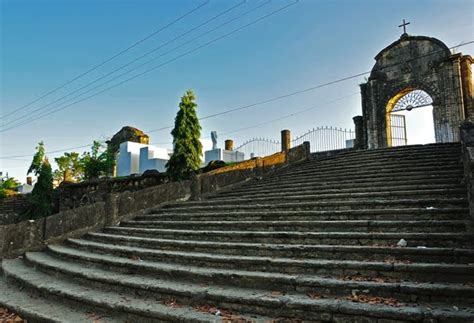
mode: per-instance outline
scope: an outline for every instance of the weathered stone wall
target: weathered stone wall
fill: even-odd
[[[58,187],[56,191],[58,210],[62,211],[106,200],[105,199],[106,194],[130,191],[135,191],[165,183],[167,180],[165,175],[153,172],[149,172],[139,176],[132,176],[121,178],[110,178],[90,181],[79,183],[66,183]]]
[[[458,128],[465,115],[463,99],[463,88],[461,74],[461,54],[452,55],[446,45],[434,38],[419,36],[409,36],[404,34],[401,38],[383,50],[375,57],[376,63],[373,68],[368,82],[361,85],[363,120],[364,127],[367,134],[365,146],[369,148],[387,147],[387,138],[386,109],[389,101],[402,91],[419,89],[427,92],[433,100],[433,113],[436,142],[443,142],[460,141]]]
[[[49,243],[59,242],[68,238],[80,236],[87,232],[101,230],[106,226],[116,224],[124,219],[127,219],[158,205],[166,202],[179,200],[198,199],[224,188],[228,188],[258,176],[262,176],[283,167],[309,159],[310,155],[309,142],[305,143],[292,149],[262,158],[257,158],[230,166],[223,167],[205,174],[198,175],[189,180],[161,184],[135,191],[113,192],[104,194],[103,200],[76,208],[64,211],[36,221],[31,220],[13,224],[0,225],[0,258],[14,257],[30,250],[39,250]]]
[[[469,208],[471,217],[474,219],[474,122],[464,121],[460,128],[462,149],[463,154],[464,176],[464,181],[467,188],[468,194]]]
[[[24,215],[27,210],[29,206],[29,202],[28,200],[29,194],[19,194],[17,195],[0,199],[0,224],[8,224],[18,222],[24,219]]]

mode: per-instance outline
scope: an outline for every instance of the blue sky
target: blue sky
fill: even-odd
[[[298,3],[260,22],[125,84],[37,121],[0,133],[0,157],[33,155],[36,142],[43,140],[48,151],[84,145],[111,135],[125,125],[135,126],[145,131],[172,125],[180,97],[187,88],[193,89],[197,97],[199,116],[205,116],[370,70],[376,54],[400,36],[401,30],[397,27],[404,18],[412,23],[408,26],[409,34],[435,36],[450,46],[473,39],[473,2],[468,0],[418,1],[367,1],[336,0],[332,1],[300,0]],[[1,6],[1,115],[11,112],[106,59],[202,3],[205,0],[0,0]],[[312,106],[319,108],[284,120],[230,135],[237,145],[254,136],[278,139],[280,129],[290,128],[295,136],[311,128],[324,125],[352,128],[352,117],[361,113],[358,84],[365,80],[361,77],[268,104],[202,121],[203,136],[209,136],[211,129],[223,133],[267,121]],[[212,1],[174,25],[93,72],[22,111],[0,120],[2,126],[12,124],[12,120],[44,105],[122,65],[227,9],[238,4],[240,0]],[[256,11],[200,39],[158,59],[148,66],[157,65],[294,1],[273,0]],[[157,52],[156,56],[264,2],[260,0],[248,0],[236,9]],[[0,159],[0,170],[23,180],[31,157],[21,157],[14,159]],[[171,141],[170,130],[150,133],[152,143],[167,143]],[[471,44],[460,49],[464,53],[474,54],[474,48]],[[48,155],[52,160],[59,153]],[[227,136],[220,135],[221,144]]]

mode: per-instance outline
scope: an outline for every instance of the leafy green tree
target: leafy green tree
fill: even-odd
[[[109,176],[113,170],[114,158],[113,154],[108,149],[104,149],[104,145],[98,141],[94,141],[91,148],[91,152],[84,153],[80,161],[81,166],[83,170],[84,179],[88,180],[98,178],[105,176]]]
[[[200,137],[201,127],[197,116],[195,98],[194,94],[191,90],[187,90],[181,99],[178,112],[175,119],[175,125],[172,131],[174,151],[170,159],[167,164],[167,172],[170,177],[175,180],[181,180],[189,177],[194,172],[200,168],[201,163],[202,145],[200,141]]]
[[[48,160],[45,156],[45,151],[43,142],[40,142],[36,148],[37,150],[33,158],[32,163],[26,174],[30,174],[32,171],[37,177],[37,181],[30,196],[30,207],[27,213],[31,219],[36,219],[50,215],[52,211],[52,207],[53,179],[51,166]]]
[[[0,198],[5,198],[3,197],[11,196],[16,194],[15,190],[20,184],[17,180],[12,177],[11,177],[4,179],[0,179]]]
[[[43,141],[40,141],[37,146],[36,149],[37,150],[34,156],[31,164],[27,172],[27,174],[34,173],[35,176],[39,176],[38,175],[41,169],[41,167],[45,158],[45,150]]]
[[[64,153],[64,155],[60,157],[55,158],[58,168],[53,174],[54,179],[60,183],[63,182],[77,182],[82,178],[83,174],[83,168],[80,159],[79,153],[75,152],[71,152],[69,153]]]

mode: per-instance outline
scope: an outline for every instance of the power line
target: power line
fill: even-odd
[[[18,120],[28,117],[31,119],[31,114],[38,112],[49,106],[61,101],[67,97],[82,90],[115,73],[151,54],[183,37],[188,34],[211,22],[244,4],[247,0],[244,0],[239,3],[229,8],[198,25],[190,29],[176,37],[168,41],[138,57],[102,76],[97,78],[81,87],[70,92],[52,101],[33,110],[27,114],[18,117],[7,122],[12,123]],[[65,103],[70,102],[77,98],[94,90],[106,84],[143,66],[154,60],[153,58],[152,60],[133,68],[126,72],[105,82],[68,100],[52,108],[53,109],[60,106]],[[186,43],[174,48],[174,50],[185,45]],[[163,56],[162,54],[156,58]],[[52,109],[48,109],[44,112],[50,110]]]
[[[367,71],[369,72],[360,73],[333,81],[328,82],[297,91],[291,92],[287,94],[268,99],[255,103],[232,109],[227,110],[222,112],[200,118],[199,120],[202,120],[221,115],[235,111],[241,110],[259,105],[266,103],[276,101],[278,97],[280,99],[306,92],[319,88],[361,76],[371,73],[371,71]],[[474,40],[466,42],[451,47],[448,49],[452,49],[468,45],[474,43]],[[403,63],[428,56],[440,51],[438,50],[427,54],[404,61]],[[164,127],[148,131],[147,133],[160,131],[161,130],[171,129],[173,126]],[[86,147],[91,145],[81,146],[55,151],[53,152],[60,152],[69,150],[73,149]],[[20,157],[29,157],[33,155],[23,155],[21,156],[16,156],[0,157],[0,159],[4,159]],[[392,67],[402,63],[395,63],[379,69],[380,70]],[[400,83],[404,83],[408,80],[403,80],[405,81],[400,81]],[[52,151],[47,153],[53,153]]]
[[[209,41],[203,44],[185,52],[163,63],[148,69],[127,79],[123,80],[104,89],[91,95],[56,109],[33,118],[31,118],[17,124],[11,126],[5,129],[0,130],[2,132],[12,129],[31,122],[39,119],[43,117],[57,112],[65,109],[71,106],[89,99],[107,91],[141,76],[166,65],[181,58],[199,50],[233,34],[242,30],[284,10],[294,5],[300,1],[296,0],[289,4],[279,8],[255,20]],[[98,87],[110,82],[110,80],[100,85]],[[80,96],[92,90],[89,90],[79,95]],[[117,77],[123,76],[122,74]],[[96,89],[97,87],[92,88]]]
[[[42,95],[36,99],[0,117],[0,118],[4,118],[24,109],[28,107],[42,99],[54,93],[75,81],[79,79],[109,62],[118,57],[142,43],[163,31],[206,5],[211,0],[206,0],[205,2],[196,7],[189,11],[162,27],[143,38],[137,41],[133,44],[117,53],[112,56],[104,61],[96,65],[84,72],[78,75],[65,83]]]

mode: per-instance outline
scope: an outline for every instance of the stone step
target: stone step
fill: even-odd
[[[159,237],[164,239],[191,240],[200,239],[204,241],[231,242],[249,242],[287,244],[323,244],[346,245],[376,245],[374,244],[393,245],[403,238],[407,241],[409,246],[444,247],[454,247],[459,248],[472,246],[474,235],[466,233],[418,233],[410,232],[384,233],[346,232],[294,232],[282,231],[278,232],[258,231],[226,231],[161,229],[136,228],[124,227],[107,227],[103,232],[114,234],[131,235],[139,237]]]
[[[325,190],[313,191],[315,190],[305,190],[298,192],[293,191],[291,192],[282,191],[261,193],[255,192],[235,194],[230,194],[216,195],[207,200],[216,200],[224,202],[233,199],[250,199],[254,202],[259,201],[292,201],[330,200],[334,199],[341,200],[360,198],[391,199],[422,198],[424,199],[429,198],[467,198],[467,194],[466,189],[461,189],[456,189],[404,190],[380,190],[360,192],[329,192]]]
[[[446,318],[460,322],[467,322],[474,317],[472,309],[461,305],[457,311],[451,309],[449,304],[434,305],[429,307],[400,304],[399,307],[385,305],[356,303],[343,299],[320,299],[295,292],[289,293],[282,293],[260,290],[231,287],[221,288],[201,284],[179,283],[154,276],[140,276],[116,273],[111,277],[108,271],[80,266],[70,266],[66,269],[75,274],[75,281],[94,282],[94,288],[83,290],[78,283],[63,278],[60,285],[54,283],[59,277],[52,281],[51,276],[37,271],[31,274],[31,270],[19,262],[8,266],[9,275],[23,284],[38,288],[47,288],[50,294],[55,293],[71,298],[81,298],[83,302],[90,303],[100,302],[104,306],[110,306],[117,311],[139,313],[150,318],[163,319],[163,312],[168,311],[165,319],[184,320],[190,320],[190,307],[197,302],[204,303],[219,307],[225,307],[238,313],[247,312],[279,318],[301,318],[312,321],[320,320],[329,321],[349,321],[357,319],[392,319],[417,321],[425,319],[435,320],[439,318]],[[184,311],[177,307],[171,311],[167,308],[163,309],[159,301],[168,300],[170,296],[176,297],[180,304],[185,304]],[[212,319],[211,316],[192,318],[194,322]],[[112,287],[122,292],[125,296],[116,293],[106,293]],[[133,264],[131,260],[122,260],[122,266]],[[140,262],[141,267],[147,266],[146,262]],[[137,300],[136,294],[143,295]],[[259,321],[258,316],[253,321]],[[248,315],[242,319],[249,319]]]
[[[309,179],[313,181],[318,181],[361,178],[374,180],[383,178],[389,181],[396,179],[402,176],[407,180],[413,177],[426,179],[428,182],[432,177],[443,176],[454,178],[462,179],[463,173],[461,168],[444,170],[446,169],[421,169],[411,169],[391,171],[388,170],[374,171],[362,169],[356,172],[348,171],[338,171],[338,170],[322,172],[283,173],[274,175],[264,179],[266,183],[277,183],[289,181],[295,181],[297,182],[301,180],[305,181]]]
[[[409,154],[395,153],[373,154],[372,155],[366,154],[340,155],[327,158],[315,158],[302,162],[298,165],[295,164],[294,167],[301,165],[318,163],[322,165],[342,165],[353,164],[357,165],[368,164],[376,162],[386,162],[390,163],[395,162],[405,162],[409,161],[414,162],[423,162],[434,161],[433,156],[435,156],[441,160],[452,161],[460,161],[461,149],[459,151],[447,152],[438,155],[436,152],[428,153],[419,153]]]
[[[313,173],[317,172],[334,171],[336,170],[348,172],[356,172],[362,169],[369,171],[379,171],[386,170],[390,171],[403,170],[432,169],[432,170],[441,169],[457,169],[462,168],[462,163],[459,156],[456,160],[449,159],[433,160],[415,160],[401,161],[397,162],[392,160],[388,161],[382,161],[374,160],[370,162],[361,164],[355,164],[350,162],[345,164],[341,164],[314,162],[301,165],[295,165],[294,167],[290,167],[286,173],[296,174],[303,173]]]
[[[323,189],[346,190],[350,191],[355,190],[365,191],[368,188],[383,188],[386,190],[395,189],[399,187],[424,187],[429,188],[434,186],[439,188],[457,187],[465,189],[465,185],[461,184],[461,179],[449,177],[441,178],[434,178],[426,179],[393,180],[389,182],[382,180],[373,180],[361,179],[345,180],[323,181],[290,182],[269,184],[262,180],[252,180],[232,190],[219,191],[216,196],[236,193],[237,194],[248,192],[269,191],[280,190],[284,191],[301,190],[308,190]]]
[[[426,172],[414,174],[410,174],[406,172],[400,173],[390,173],[386,174],[378,173],[359,175],[343,174],[323,176],[301,176],[279,181],[269,177],[262,180],[259,180],[255,187],[261,186],[263,185],[267,187],[269,186],[294,184],[298,183],[302,184],[313,183],[313,184],[320,183],[328,183],[326,182],[336,183],[340,181],[344,183],[350,182],[355,183],[363,182],[365,183],[373,181],[385,181],[388,187],[392,182],[397,183],[403,182],[412,184],[416,180],[421,180],[425,183],[437,183],[439,179],[447,179],[455,182],[456,183],[461,183],[462,179],[462,174],[459,172],[438,172],[428,173]],[[249,185],[251,183],[245,183]]]
[[[401,220],[470,220],[469,212],[467,207],[433,209],[427,208],[406,208],[368,209],[346,210],[331,210],[327,211],[315,210],[305,210],[301,211],[289,210],[248,210],[216,211],[205,210],[200,212],[186,213],[177,210],[159,209],[151,210],[151,214],[137,216],[135,220],[156,220],[163,221],[170,220],[175,221],[210,220],[218,220],[228,221],[237,220],[255,221],[302,220]]]
[[[95,250],[101,254],[80,250],[70,251],[78,255],[74,264],[78,270],[71,271],[71,261],[60,260],[66,255],[59,254],[58,257],[43,254],[27,254],[27,259],[34,267],[61,272],[67,275],[74,275],[79,273],[86,263],[90,269],[93,262],[98,271],[102,269],[115,272],[124,272],[119,264],[127,260],[126,271],[157,277],[169,278],[183,282],[198,282],[202,284],[243,288],[253,288],[258,285],[260,289],[271,290],[277,290],[281,292],[313,292],[329,297],[350,295],[356,289],[374,296],[393,297],[403,301],[444,301],[455,302],[459,304],[474,304],[474,287],[467,284],[455,283],[440,283],[406,282],[395,279],[381,279],[377,282],[371,281],[371,277],[358,276],[351,280],[346,274],[338,278],[312,275],[286,273],[269,271],[237,270],[228,265],[223,265],[233,260],[239,263],[245,260],[250,263],[265,261],[265,259],[256,259],[252,257],[232,257],[216,256],[209,254],[187,253],[181,253],[151,250],[141,248],[119,247],[99,244],[95,244]],[[184,262],[165,263],[161,261],[169,259],[173,262],[176,257],[187,258],[190,263],[194,257],[197,261],[184,267],[178,265]],[[279,267],[278,263],[289,262],[285,259],[270,259],[270,263],[277,263],[275,269]],[[201,267],[207,258],[212,267]],[[132,256],[139,257],[139,261],[133,261]],[[94,250],[94,246],[88,245],[89,250]],[[422,270],[428,275],[425,265]]]
[[[65,322],[90,323],[94,321],[104,323],[122,323],[127,321],[127,316],[120,314],[108,312],[97,308],[88,308],[85,304],[71,303],[67,303],[61,300],[54,300],[51,298],[44,298],[41,294],[33,292],[27,292],[18,286],[2,277],[0,280],[0,307],[7,308],[21,316],[25,321],[32,322]],[[7,323],[10,321],[1,321]]]
[[[157,213],[167,212],[171,210],[182,213],[192,213],[197,211],[216,212],[228,212],[238,210],[347,210],[362,209],[409,208],[417,207],[424,208],[438,208],[443,209],[449,207],[467,207],[467,198],[430,198],[408,199],[370,199],[356,198],[332,201],[318,201],[301,199],[273,202],[260,201],[256,199],[239,199],[236,198],[227,200],[212,200],[190,201],[178,203],[171,202],[154,211]]]
[[[313,195],[318,198],[325,198],[337,194],[347,196],[356,196],[366,194],[375,194],[379,193],[385,196],[390,196],[394,198],[401,195],[402,196],[406,194],[411,196],[422,195],[428,196],[430,194],[451,195],[456,195],[461,197],[467,195],[466,188],[459,185],[453,185],[447,189],[445,185],[424,185],[402,185],[398,187],[388,186],[381,186],[342,188],[337,188],[337,185],[332,186],[335,188],[327,188],[323,186],[303,187],[293,187],[285,189],[257,189],[251,190],[243,188],[239,190],[235,190],[224,192],[209,196],[208,199],[223,199],[233,197],[238,197],[242,198],[251,197],[281,197],[298,195],[305,196]]]
[[[468,285],[472,280],[474,275],[473,266],[461,264],[446,264],[379,262],[334,260],[277,258],[242,256],[220,255],[205,253],[198,253],[154,250],[122,246],[115,246],[89,242],[82,246],[87,250],[77,249],[77,243],[74,248],[58,246],[48,246],[48,253],[57,257],[68,263],[79,263],[83,267],[91,263],[104,269],[133,273],[137,275],[151,274],[157,277],[168,277],[182,281],[191,281],[222,285],[232,285],[238,287],[249,287],[258,286],[265,289],[281,288],[282,281],[278,281],[277,277],[283,274],[293,275],[293,282],[286,282],[289,286],[284,291],[294,290],[309,291],[315,286],[299,286],[295,278],[308,275],[307,279],[314,275],[329,277],[361,276],[369,279],[377,277],[399,280],[412,280],[418,283],[440,281],[459,283],[467,283],[465,289],[471,289],[470,298],[474,298],[474,287]],[[248,275],[249,271],[256,276],[256,280],[260,279],[260,283]],[[245,270],[232,270],[235,268],[245,268]],[[265,280],[265,276],[270,276],[270,280]]]
[[[401,148],[397,147],[383,148],[364,150],[353,150],[335,155],[333,156],[317,158],[319,160],[332,160],[343,159],[362,158],[366,157],[371,158],[386,156],[394,157],[399,156],[407,158],[407,157],[414,156],[420,157],[425,156],[427,157],[435,155],[437,156],[452,155],[457,155],[461,154],[461,146],[459,143],[449,147],[424,147],[420,146],[416,147],[414,146]],[[312,154],[312,156],[316,156],[317,154]]]
[[[330,186],[337,187],[338,184],[341,188],[354,188],[371,186],[371,182],[374,186],[383,186],[388,187],[404,185],[434,185],[438,184],[461,185],[462,178],[449,175],[445,176],[434,176],[427,177],[423,174],[418,176],[399,176],[398,178],[388,177],[383,177],[379,178],[369,177],[331,180],[331,179],[320,180],[309,177],[295,181],[286,181],[279,184],[276,182],[270,182],[266,180],[259,179],[251,180],[236,188],[236,191],[248,189],[276,188],[315,187],[321,187]]]
[[[69,276],[53,275],[30,268],[23,261],[17,260],[2,261],[2,267],[7,278],[22,287],[49,297],[58,298],[108,310],[114,313],[122,313],[127,315],[127,321],[138,322],[170,321],[175,322],[179,321],[210,322],[216,319],[215,315],[200,312],[189,306],[168,306],[164,304],[165,298],[160,299],[149,295],[148,297],[140,296],[130,293],[118,293],[113,284],[121,282],[109,274],[103,274],[102,279],[98,279],[97,275],[93,276],[94,270],[82,267],[81,272],[89,274],[89,280],[72,281]],[[140,278],[123,275],[114,274],[122,278],[133,287],[146,286]],[[69,263],[70,268],[80,269]],[[244,316],[243,319],[252,319]],[[167,296],[173,296],[170,292]],[[100,281],[105,282],[101,285]]]
[[[262,231],[266,230],[271,231],[320,232],[328,231],[337,232],[462,232],[466,232],[468,225],[468,221],[458,221],[454,220],[446,221],[390,221],[368,220],[319,221],[315,220],[291,221],[211,221],[204,220],[190,221],[176,221],[137,220],[133,221],[124,221],[120,223],[121,227],[143,228],[199,230],[211,230],[215,231],[233,229],[243,231]]]
[[[441,262],[467,264],[474,263],[474,249],[468,249],[421,247],[407,247],[403,248],[392,246],[361,246],[339,245],[319,245],[297,244],[290,245],[269,243],[265,244],[255,243],[202,241],[198,240],[182,240],[140,237],[125,235],[101,233],[90,233],[83,238],[87,240],[101,243],[143,248],[176,251],[208,252],[212,249],[212,254],[257,256],[305,259],[325,259],[371,261],[384,261],[391,259],[402,261],[433,263]],[[75,242],[80,240],[71,239],[67,242]]]

